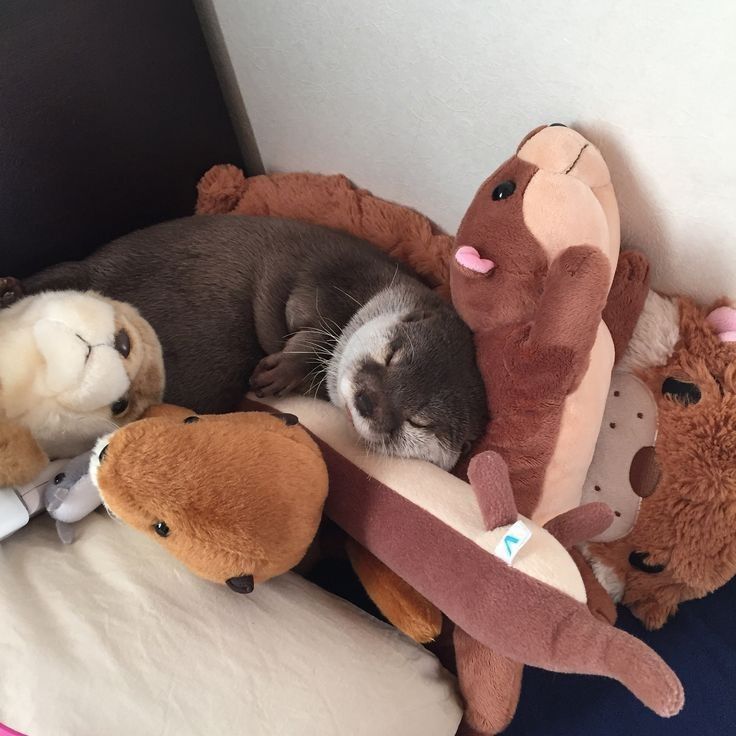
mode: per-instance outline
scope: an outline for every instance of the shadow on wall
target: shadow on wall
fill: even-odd
[[[712,295],[711,301],[721,294],[736,299],[736,289],[723,262],[724,245],[732,236],[718,230],[709,223],[700,222],[694,215],[684,228],[675,233],[673,226],[675,219],[671,210],[665,210],[658,205],[656,194],[646,183],[648,177],[640,175],[644,165],[634,159],[619,143],[614,126],[604,124],[586,124],[575,121],[570,124],[595,144],[600,150],[609,166],[620,209],[622,236],[622,247],[644,251],[652,264],[653,287],[660,288],[666,283],[665,292]],[[685,252],[672,247],[671,243],[685,240],[692,244],[691,250]],[[687,194],[683,193],[682,208],[687,209]],[[685,211],[680,216],[692,214]]]

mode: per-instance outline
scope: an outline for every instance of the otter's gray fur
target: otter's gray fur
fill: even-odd
[[[423,457],[449,469],[456,461],[463,446],[473,441],[485,428],[486,416],[483,382],[475,364],[472,334],[452,309],[405,268],[368,243],[329,229],[289,220],[228,215],[189,217],[153,226],[115,240],[84,260],[52,267],[22,282],[24,293],[63,288],[92,289],[136,306],[157,332],[163,347],[167,379],[166,400],[208,414],[236,409],[251,376],[251,385],[260,396],[298,391],[325,395],[347,412],[364,440],[380,451],[400,456]]]

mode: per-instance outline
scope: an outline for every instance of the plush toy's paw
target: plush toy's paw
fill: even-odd
[[[354,569],[369,596],[388,620],[401,631],[419,643],[428,643],[438,637],[442,629],[442,612],[435,606],[366,549],[353,540],[349,538],[346,545],[349,558]]]
[[[662,627],[677,611],[678,607],[676,603],[670,605],[653,598],[639,601],[632,603],[627,603],[625,596],[623,603],[628,605],[634,616],[640,620],[646,629],[651,630],[656,630]]]
[[[555,271],[577,281],[586,281],[590,279],[599,280],[603,278],[607,279],[610,273],[610,267],[607,259],[599,249],[586,245],[568,247],[556,260],[550,272],[550,276]]]
[[[0,308],[9,307],[20,299],[24,294],[21,282],[12,277],[0,277]]]
[[[305,378],[304,361],[302,355],[292,354],[285,352],[280,352],[269,355],[262,359],[256,367],[250,379],[250,385],[258,397],[273,396],[283,396],[296,390],[301,385]]]
[[[7,486],[21,485],[32,481],[43,469],[49,461],[46,455],[36,442],[31,433],[27,428],[11,423],[0,423],[0,487]]]
[[[643,254],[636,251],[627,250],[621,252],[617,266],[614,281],[614,285],[624,289],[624,285],[640,284],[644,284],[648,285],[650,267],[648,259]]]

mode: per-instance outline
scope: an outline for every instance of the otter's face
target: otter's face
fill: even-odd
[[[482,380],[475,363],[472,336],[469,330],[451,310],[443,306],[427,311],[414,311],[376,316],[354,331],[343,346],[336,351],[328,372],[328,389],[332,403],[346,410],[357,431],[371,448],[388,455],[424,459],[448,470],[456,464],[461,454],[481,433],[486,425],[487,414]]]

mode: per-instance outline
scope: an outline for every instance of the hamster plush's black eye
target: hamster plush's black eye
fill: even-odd
[[[671,398],[685,406],[696,404],[701,400],[701,392],[698,386],[693,383],[681,381],[671,377],[667,377],[662,385],[662,394]]]
[[[124,413],[128,409],[129,403],[127,398],[122,397],[111,405],[111,411],[114,416],[118,416]]]
[[[65,473],[60,473],[55,476],[54,481],[53,481],[55,485],[59,485],[65,478]]]
[[[125,359],[129,356],[131,348],[130,338],[128,333],[125,329],[121,329],[115,334],[114,345],[115,350]]]
[[[98,458],[99,463],[102,464],[105,459],[108,449],[108,445],[105,445],[100,452]]]
[[[632,567],[648,574],[656,574],[661,573],[665,569],[664,565],[658,564],[649,564],[645,561],[649,556],[649,554],[645,552],[632,551],[629,557],[629,562]]]
[[[493,201],[497,201],[509,198],[514,192],[516,188],[515,182],[509,180],[502,182],[493,189],[491,196]]]
[[[187,424],[195,423],[199,421],[199,417],[194,415],[193,415],[184,419],[184,423]]]
[[[170,530],[167,524],[163,521],[159,521],[153,525],[154,530],[158,535],[162,537],[166,537],[170,534]]]

